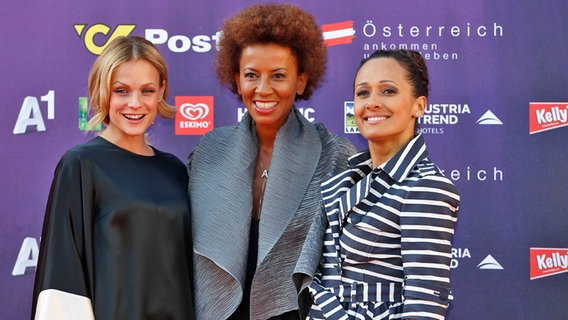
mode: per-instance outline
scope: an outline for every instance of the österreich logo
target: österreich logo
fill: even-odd
[[[337,23],[325,24],[321,25],[321,29],[323,33],[324,43],[327,47],[331,46],[347,44],[351,44],[353,39],[355,36],[355,31],[353,27],[354,23],[353,21],[345,21]]]
[[[568,103],[558,103],[536,102],[531,102],[529,106],[529,133],[531,134],[566,126],[568,125]]]
[[[176,135],[202,135],[213,129],[214,125],[213,96],[176,96],[175,101],[177,110],[176,117],[176,124],[175,131]]]
[[[530,278],[531,280],[554,275],[561,273],[568,272],[568,248],[530,248]]]

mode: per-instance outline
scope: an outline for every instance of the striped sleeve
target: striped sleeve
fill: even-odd
[[[449,302],[453,299],[450,289],[450,283],[451,241],[453,237],[460,197],[455,187],[447,178],[440,174],[428,174],[423,176],[408,179],[415,180],[409,184],[406,198],[399,200],[404,204],[400,219],[401,231],[401,250],[405,278],[403,295],[404,299],[404,317],[422,319],[443,319]]]

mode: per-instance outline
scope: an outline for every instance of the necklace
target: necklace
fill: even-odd
[[[265,168],[262,162],[263,161],[259,161],[262,169],[263,171],[262,176],[261,174],[261,178],[268,178],[268,169]],[[264,187],[263,190],[264,192]]]
[[[263,170],[261,177],[262,181],[261,190],[258,208],[257,209],[257,215],[256,213],[257,218],[259,218],[261,213],[262,205],[264,197],[265,190],[268,177],[268,169],[265,168],[261,160],[259,160],[260,165],[262,170]]]

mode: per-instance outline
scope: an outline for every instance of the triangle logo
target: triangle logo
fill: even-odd
[[[500,125],[504,124],[502,122],[492,111],[488,110],[476,121],[477,124],[484,125]]]
[[[477,265],[477,268],[480,269],[501,270],[505,269],[489,254],[486,258]]]

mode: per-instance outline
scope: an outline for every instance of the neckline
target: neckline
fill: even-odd
[[[131,155],[144,158],[151,158],[155,157],[160,153],[157,149],[150,145],[148,146],[154,151],[154,155],[147,155],[139,154],[119,146],[103,137],[99,135],[98,134],[96,138],[97,138],[107,144],[114,147],[115,148]]]

